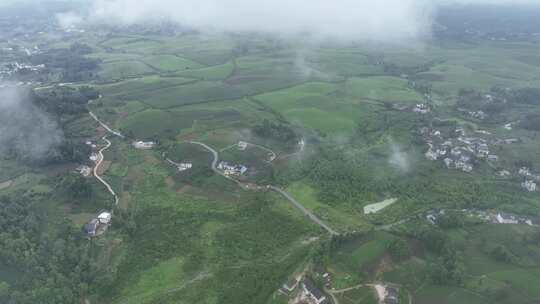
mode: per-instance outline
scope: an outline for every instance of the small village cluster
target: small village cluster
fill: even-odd
[[[466,172],[472,172],[475,164],[479,161],[486,161],[492,166],[499,161],[499,157],[490,150],[490,145],[507,145],[519,143],[521,141],[516,138],[501,139],[497,138],[488,140],[480,137],[466,136],[464,128],[457,128],[455,131],[457,137],[449,138],[444,138],[440,130],[432,130],[425,127],[419,130],[428,146],[425,156],[428,160],[435,161],[441,160],[448,169],[454,169]],[[533,192],[538,190],[537,183],[540,182],[540,175],[532,174],[529,168],[520,168],[517,175],[523,180],[520,187],[529,192]],[[508,170],[498,170],[497,175],[504,178],[512,177],[512,173]],[[476,130],[475,133],[483,135],[491,135],[490,131]]]
[[[18,73],[19,72],[26,71],[37,72],[42,70],[45,69],[45,64],[33,65],[23,63],[15,62],[13,63],[7,64],[0,68],[0,77],[8,77]]]
[[[463,128],[458,128],[455,130],[457,138],[444,138],[439,130],[434,130],[424,127],[420,131],[429,148],[425,155],[426,158],[433,161],[441,160],[442,159],[447,168],[461,170],[465,172],[472,172],[474,168],[474,162],[477,160],[486,160],[490,162],[494,162],[498,161],[498,156],[490,152],[488,140],[478,137],[466,137],[465,132]],[[481,130],[476,133],[484,134]]]
[[[519,216],[504,212],[489,211],[481,210],[463,209],[458,211],[459,212],[467,216],[473,217],[487,223],[498,224],[520,224],[527,225],[533,227],[540,227],[540,218]],[[425,219],[432,224],[435,225],[437,224],[441,216],[445,216],[447,213],[447,211],[443,209],[439,210],[430,210],[424,214]]]
[[[310,278],[306,277],[302,278],[293,278],[288,282],[282,285],[282,286],[279,290],[280,293],[286,296],[292,296],[299,286],[301,287],[294,300],[294,304],[330,304],[331,302],[327,297],[315,284]]]
[[[331,287],[331,275],[327,272],[323,274],[315,274],[322,279],[326,292],[320,289],[311,278],[303,275],[298,276],[291,279],[279,288],[279,293],[289,298],[289,303],[298,304],[328,304],[333,303],[332,298],[328,293],[331,292],[340,292]],[[399,304],[399,288],[393,286],[382,284],[368,284],[367,286],[373,287],[379,300],[378,302],[382,304]]]

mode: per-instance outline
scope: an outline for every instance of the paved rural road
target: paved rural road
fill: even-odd
[[[297,201],[293,197],[283,190],[274,186],[268,186],[268,188],[282,195],[298,209],[314,222],[332,235],[338,235],[338,233],[327,225],[310,211]],[[213,159],[210,167],[214,172],[242,186],[242,183],[224,174],[224,173],[217,169],[217,164],[219,160],[219,153],[211,147],[201,142],[191,141],[189,143],[201,146],[213,154]],[[97,169],[103,160],[103,156],[102,152],[110,147],[111,143],[105,137],[103,138],[108,144],[106,147],[99,151],[99,158],[98,163],[94,168],[94,174],[98,180],[104,184],[115,199],[115,204],[118,204],[118,198],[114,191],[109,184],[97,175]],[[110,133],[121,138],[125,138],[120,132],[112,130],[109,126],[102,122],[93,112],[89,111],[90,116]],[[255,145],[269,151],[272,154],[274,159],[277,155],[271,150],[261,146]]]
[[[269,163],[270,163],[277,158],[277,154],[275,152],[268,148],[261,145],[255,144],[249,142],[243,141],[250,146],[251,146],[257,147],[268,152],[270,156],[268,160],[264,160]],[[238,146],[238,144],[234,144],[222,149],[219,151],[220,153],[232,148]]]
[[[301,211],[307,216],[314,222],[326,230],[332,235],[337,235],[340,233],[338,233],[327,225],[310,211],[307,209],[301,204],[293,198],[293,197],[283,190],[277,187],[273,186],[269,186],[270,189],[275,191],[282,195],[288,200],[297,208]]]
[[[269,163],[270,163],[277,158],[277,154],[275,152],[268,148],[263,146],[247,142],[248,144],[259,148],[266,151],[270,154],[270,159],[266,161]]]
[[[327,231],[332,235],[337,235],[339,234],[327,225],[310,211],[297,201],[293,197],[283,190],[277,187],[273,186],[268,186],[268,188],[282,195],[297,208],[315,223],[323,228]],[[222,173],[216,166],[219,159],[219,155],[217,151],[205,144],[200,142],[191,141],[190,143],[202,146],[213,154],[213,160],[211,166],[213,171],[220,175],[241,185],[240,182]]]
[[[114,198],[115,202],[115,206],[118,205],[119,200],[117,195],[109,184],[101,177],[97,173],[97,171],[104,159],[103,151],[107,150],[112,144],[105,135],[102,139],[107,142],[106,146],[99,150],[98,155],[98,161],[97,161],[93,171],[94,175],[108,190]],[[104,128],[110,133],[116,136],[121,138],[125,138],[120,132],[112,130],[112,129],[98,118],[92,111],[88,110],[90,116]]]
[[[118,197],[112,188],[97,172],[104,159],[103,151],[107,150],[111,146],[111,142],[108,140],[106,136],[105,135],[102,139],[107,143],[107,145],[99,150],[98,155],[98,160],[97,160],[93,170],[94,175],[108,190],[114,198],[115,200],[115,205],[117,205],[119,200],[118,201]]]
[[[96,121],[104,128],[110,133],[121,138],[125,138],[126,137],[119,132],[112,129],[98,118],[93,112],[89,111],[89,115]]]

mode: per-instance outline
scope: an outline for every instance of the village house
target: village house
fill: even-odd
[[[91,141],[87,141],[84,143],[94,149],[97,148],[97,145]]]
[[[243,151],[247,149],[248,145],[248,143],[243,141],[239,141],[237,145],[239,150]]]
[[[302,283],[302,286],[304,294],[305,294],[312,304],[328,304],[330,303],[326,297],[322,292],[321,290],[317,288],[311,279],[307,278],[305,278]]]
[[[137,149],[145,150],[152,149],[156,144],[156,143],[151,141],[147,142],[141,141],[135,141],[137,142],[133,142],[133,146]]]
[[[518,174],[522,176],[529,176],[531,175],[530,170],[530,169],[526,167],[523,167],[519,169]]]
[[[441,216],[445,215],[445,210],[431,210],[426,213],[425,217],[427,221],[434,225],[436,225],[439,218]]]
[[[487,160],[493,162],[497,162],[499,158],[498,157],[497,155],[491,154],[489,156],[488,154]]]
[[[285,295],[288,295],[295,290],[299,283],[299,281],[297,278],[293,278],[288,281],[288,282],[283,284],[279,291],[280,292]]]
[[[99,224],[100,224],[98,219],[96,218],[94,218],[85,225],[84,228],[85,233],[90,237],[92,237],[96,235]]]
[[[496,222],[500,224],[518,224],[519,222],[519,220],[514,216],[509,214],[503,213],[498,213],[496,216]]]
[[[191,163],[179,163],[177,166],[178,170],[181,172],[191,169],[193,166],[193,164]]]
[[[384,304],[398,304],[399,302],[399,291],[397,288],[391,287],[386,287],[385,292]]]
[[[426,104],[415,104],[417,105],[413,108],[413,112],[422,114],[426,114],[430,112],[430,109],[428,105]]]
[[[486,158],[489,154],[489,148],[487,144],[483,143],[478,143],[474,145],[474,147],[475,153],[478,158]]]
[[[98,215],[98,219],[101,224],[105,224],[106,225],[110,224],[112,218],[112,214],[108,212],[103,212]]]
[[[470,159],[471,158],[465,155],[462,155],[455,163],[455,168],[463,171],[466,172],[470,172],[474,169],[473,168],[472,164],[469,163]]]
[[[484,130],[475,130],[475,133],[486,135],[491,135],[491,132]]]
[[[512,174],[507,170],[502,170],[498,172],[497,175],[501,177],[505,177],[505,178],[510,176]]]
[[[78,167],[77,166],[76,171],[79,173],[83,176],[86,177],[90,176],[92,173],[92,168],[89,168],[91,167],[84,165],[82,165]]]
[[[445,158],[444,161],[445,164],[447,168],[451,168],[454,162],[453,160],[449,158]]]
[[[104,233],[107,229],[111,222],[112,217],[111,213],[107,211],[103,211],[96,217],[91,219],[83,228],[84,231],[88,237],[94,237]]]
[[[522,188],[528,191],[529,192],[533,192],[537,190],[537,185],[534,181],[530,180],[526,180],[521,184]]]
[[[219,169],[223,171],[225,175],[242,175],[247,172],[248,168],[242,165],[231,165],[226,162],[220,162],[217,167]]]
[[[486,119],[488,117],[486,113],[480,110],[481,111],[472,111],[468,112],[469,116],[475,119],[482,120]]]
[[[97,161],[99,158],[98,154],[96,153],[92,153],[89,157],[90,160],[94,162],[98,162]]]

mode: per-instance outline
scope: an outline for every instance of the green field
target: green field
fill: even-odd
[[[196,69],[203,67],[203,66],[197,63],[187,59],[176,56],[170,55],[155,55],[157,56],[144,57],[143,61],[154,68],[164,72],[171,72],[183,70]]]
[[[351,97],[354,98],[392,102],[401,103],[413,103],[422,101],[422,97],[416,92],[407,87],[407,82],[406,80],[394,77],[372,77],[368,78],[353,78],[347,82],[346,87]]]
[[[465,216],[430,225],[425,216],[428,210],[485,210],[491,213],[508,212],[536,219],[540,214],[539,192],[525,192],[520,185],[526,178],[516,173],[524,165],[539,175],[540,161],[538,134],[540,126],[523,126],[540,114],[540,105],[534,97],[527,103],[513,95],[523,88],[540,88],[540,61],[537,40],[491,40],[459,41],[434,39],[419,45],[374,46],[367,43],[308,43],[252,33],[223,33],[167,32],[165,28],[151,26],[142,34],[135,28],[103,29],[56,37],[46,34],[27,46],[39,45],[44,51],[69,48],[77,43],[90,47],[77,59],[95,60],[97,69],[60,84],[61,68],[26,82],[43,87],[35,92],[58,94],[38,105],[62,132],[63,144],[48,152],[52,161],[27,161],[17,154],[17,142],[0,149],[0,198],[16,200],[18,204],[1,209],[25,219],[3,222],[0,244],[0,303],[6,282],[16,291],[32,290],[27,298],[8,303],[61,303],[60,299],[71,295],[81,302],[121,304],[134,303],[268,304],[291,303],[293,299],[276,292],[285,281],[302,272],[335,293],[340,304],[378,304],[372,283],[394,284],[400,288],[400,302],[427,304],[530,304],[540,299],[540,233],[537,226],[488,224]],[[482,137],[499,160],[491,162],[472,156],[473,172],[447,169],[442,160],[429,162],[424,156],[438,131],[453,144],[459,141],[457,129],[462,127],[467,137]],[[94,165],[87,157],[105,145],[104,135],[113,143],[106,153],[101,174],[119,196],[119,206],[94,176],[82,178],[74,170],[80,165]],[[212,171],[213,154],[191,141],[204,143],[219,151],[219,161],[246,165],[250,170],[236,183]],[[80,231],[83,225],[102,210],[114,210],[113,224],[105,234],[88,241]],[[278,186],[340,235],[331,235],[268,185]],[[473,118],[463,109],[464,89],[475,89],[473,106],[486,107],[487,119]],[[363,206],[395,197],[399,201],[375,214],[364,215]],[[87,114],[87,108],[126,138],[110,135]],[[259,144],[276,152],[277,158],[269,162],[266,149],[252,146],[242,151],[235,145],[240,141]],[[133,149],[134,140],[153,140],[158,146],[148,150]],[[430,113],[418,114],[411,109],[418,104],[429,104]],[[171,162],[192,163],[191,169],[180,172]],[[502,94],[504,102],[496,104],[486,95]],[[83,99],[86,85],[97,91],[87,90],[94,100]],[[497,175],[503,168],[511,173],[507,178]],[[517,138],[517,142],[508,145],[499,140]],[[323,281],[323,273],[329,273],[330,282]],[[45,259],[33,258],[43,251]]]

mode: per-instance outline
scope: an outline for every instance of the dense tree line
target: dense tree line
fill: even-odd
[[[374,182],[371,174],[369,168],[363,168],[360,170],[355,166],[351,165],[351,160],[341,151],[336,148],[330,147],[321,149],[320,154],[313,159],[311,165],[311,169],[309,173],[309,178],[315,185],[318,190],[318,198],[322,201],[328,204],[336,204],[355,201],[354,200],[365,198],[368,192],[375,192],[379,189],[378,184]]]
[[[295,144],[299,141],[299,137],[293,129],[288,124],[272,122],[266,119],[262,123],[253,127],[253,133],[258,136],[265,139],[269,139],[281,142],[287,144]]]
[[[45,64],[45,73],[60,73],[62,81],[67,82],[73,82],[86,80],[93,77],[99,66],[100,60],[89,58],[85,56],[92,51],[90,47],[82,44],[73,44],[70,48],[54,49],[47,50],[43,52],[32,55],[29,59],[32,65]]]
[[[500,114],[510,106],[506,98],[495,92],[491,92],[487,94],[473,89],[462,89],[459,91],[457,103],[458,107],[474,111],[482,111],[492,116]]]
[[[421,240],[426,249],[437,256],[437,258],[429,264],[429,272],[432,282],[436,284],[447,285],[459,285],[463,283],[465,270],[464,269],[464,264],[460,257],[461,255],[456,248],[454,244],[444,232],[432,227],[423,227],[414,232],[414,237]]]
[[[96,275],[89,252],[90,244],[84,239],[81,232],[73,228],[69,222],[61,220],[55,230],[47,229],[45,224],[47,221],[46,216],[39,212],[29,199],[23,197],[18,199],[3,197],[0,200],[0,264],[5,267],[20,270],[21,275],[16,280],[0,282],[0,302],[9,304],[42,303],[80,303],[88,290]]]
[[[82,113],[87,111],[86,106],[89,100],[97,99],[99,96],[99,92],[93,88],[86,86],[81,87],[76,89],[64,86],[60,87],[55,87],[54,89],[44,92],[34,93],[32,97],[35,104],[46,111],[57,116]]]

